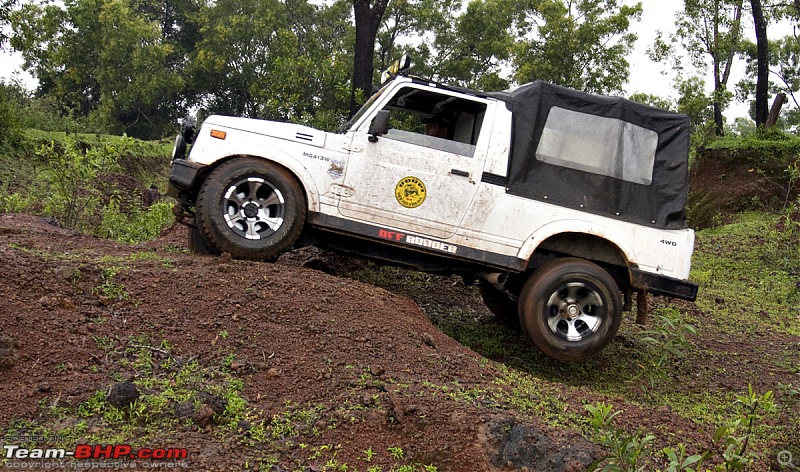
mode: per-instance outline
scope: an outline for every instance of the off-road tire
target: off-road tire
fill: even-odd
[[[208,255],[217,255],[220,253],[216,249],[208,245],[199,229],[194,225],[187,226],[187,243],[189,251],[195,254]]]
[[[221,253],[228,253],[235,258],[253,260],[273,260],[291,248],[301,234],[306,219],[306,203],[303,192],[293,175],[283,168],[259,158],[241,157],[224,163],[211,172],[200,188],[196,201],[196,223],[204,239]]]
[[[519,319],[523,329],[536,347],[549,356],[562,361],[571,362],[583,361],[599,352],[613,340],[619,328],[622,314],[622,299],[620,290],[609,273],[592,262],[575,258],[562,258],[547,263],[534,273],[525,284],[522,290],[519,303]]]
[[[502,323],[510,327],[519,328],[518,303],[507,294],[499,290],[489,283],[485,281],[481,281],[479,285],[479,289],[481,297],[485,305],[492,314]]]

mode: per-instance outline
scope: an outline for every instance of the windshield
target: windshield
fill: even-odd
[[[352,118],[342,125],[339,130],[339,133],[343,133],[349,130],[351,126],[359,120],[366,112],[372,105],[383,93],[389,86],[391,82],[385,85],[377,92],[370,97],[367,101]]]

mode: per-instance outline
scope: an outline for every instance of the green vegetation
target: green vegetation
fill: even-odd
[[[686,353],[691,347],[687,337],[697,333],[696,329],[685,321],[680,311],[670,307],[664,307],[655,317],[653,328],[641,331],[642,336],[639,340],[644,346],[642,364],[637,364],[640,368],[630,381],[634,385],[646,378],[648,388],[645,392],[652,391],[659,382],[667,380],[670,366],[676,364],[680,359],[684,358]]]
[[[728,158],[736,158],[743,157],[754,163],[764,165],[775,164],[784,168],[789,165],[800,156],[800,137],[785,133],[778,129],[771,129],[764,132],[753,132],[741,136],[721,137],[710,142],[705,148],[709,151],[724,151]]]
[[[715,314],[709,321],[715,329],[732,334],[742,334],[743,327],[749,332],[785,333],[800,336],[800,324],[792,310],[800,301],[800,290],[796,287],[800,277],[800,223],[790,218],[757,213],[747,213],[741,215],[731,224],[704,231],[698,235],[693,263],[693,279],[701,285],[701,295],[696,304],[706,312]]]
[[[11,146],[16,145],[19,141],[21,137],[21,130],[23,125],[20,123],[19,96],[22,88],[0,81],[0,145]]]
[[[374,465],[364,469],[362,464],[349,465],[337,459],[344,446],[324,443],[324,431],[337,428],[341,411],[324,404],[301,404],[289,401],[279,406],[270,405],[276,412],[270,414],[253,407],[251,400],[244,396],[244,380],[226,366],[227,354],[218,362],[201,363],[195,356],[186,356],[179,353],[166,341],[155,343],[148,335],[135,335],[127,337],[99,337],[94,340],[113,369],[106,373],[118,383],[131,378],[139,396],[128,405],[112,405],[108,389],[99,390],[75,406],[53,402],[42,402],[43,418],[35,421],[19,420],[11,422],[7,435],[53,437],[46,446],[70,449],[76,444],[128,444],[136,448],[169,440],[175,433],[197,428],[226,440],[235,441],[242,446],[242,465],[246,471],[256,464],[266,471],[278,463],[278,457],[289,457],[300,471],[308,464],[324,464],[323,471],[436,472],[437,468],[426,464],[419,464],[408,458],[402,447],[392,446],[382,452],[371,447],[363,451],[363,461],[389,463],[389,469]]]
[[[614,426],[614,420],[622,411],[614,411],[613,407],[602,402],[592,405],[586,405],[595,440],[609,451],[608,455],[602,458],[591,467],[589,471],[620,472],[649,470],[646,465],[639,465],[643,458],[650,456],[664,456],[668,462],[665,472],[692,472],[705,470],[701,467],[704,462],[716,460],[717,464],[713,469],[718,472],[726,472],[736,470],[746,470],[764,457],[754,452],[751,448],[756,429],[765,418],[773,413],[776,408],[771,390],[762,395],[754,392],[751,386],[747,393],[736,397],[732,417],[716,428],[712,436],[711,445],[699,454],[688,455],[686,444],[680,443],[674,447],[665,447],[659,451],[655,450],[655,436],[640,429],[632,434]]]
[[[53,218],[58,224],[91,234],[132,243],[153,239],[174,221],[169,200],[151,202],[150,191],[142,182],[151,182],[165,191],[169,146],[165,143],[143,142],[127,137],[70,134],[29,130],[24,133],[21,143],[11,151],[0,153],[0,212],[24,212]]]
[[[609,455],[601,459],[590,469],[591,471],[600,470],[604,472],[644,471],[644,467],[639,465],[640,461],[652,448],[655,438],[652,434],[648,434],[638,431],[633,434],[628,434],[623,430],[615,428],[613,424],[615,418],[622,411],[613,411],[613,407],[600,401],[595,405],[585,405],[590,415],[589,422],[593,429],[595,441],[609,450]]]
[[[654,300],[649,325],[641,328],[628,319],[624,320],[617,341],[595,358],[577,365],[553,362],[532,348],[519,331],[498,322],[480,306],[477,289],[448,289],[448,297],[437,296],[443,286],[459,287],[458,280],[368,264],[352,276],[415,299],[439,329],[487,358],[502,363],[485,366],[495,374],[494,389],[464,392],[451,385],[439,386],[426,384],[430,395],[446,395],[453,400],[513,410],[551,426],[580,430],[609,451],[610,456],[598,465],[598,470],[655,470],[656,464],[664,471],[737,470],[776,454],[767,444],[789,445],[800,432],[792,419],[798,386],[748,387],[748,380],[765,381],[765,372],[787,370],[797,373],[800,357],[794,346],[800,333],[796,309],[800,301],[800,222],[793,206],[780,214],[750,213],[727,217],[732,223],[698,232],[691,278],[701,285],[697,306]],[[654,410],[665,406],[698,429],[707,431],[714,444],[693,442],[676,431],[658,428],[647,432],[613,425],[615,408]],[[769,356],[752,355],[763,348],[761,340],[787,335],[787,350],[771,350]],[[568,399],[584,398],[588,396],[604,398],[604,407],[588,402],[589,420]],[[473,302],[452,301],[453,292]],[[720,383],[742,385],[737,391]],[[782,393],[773,399],[772,390]]]
[[[129,295],[123,286],[116,281],[117,274],[122,270],[127,269],[123,267],[111,266],[103,269],[101,275],[102,284],[95,288],[95,293],[103,296],[111,302],[116,302],[129,299]]]

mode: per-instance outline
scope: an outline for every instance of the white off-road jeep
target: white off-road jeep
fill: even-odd
[[[296,246],[311,244],[432,272],[464,275],[466,280],[480,280],[483,297],[490,309],[500,317],[518,320],[533,343],[548,356],[567,361],[579,361],[600,351],[615,337],[623,311],[631,310],[633,294],[638,294],[639,322],[646,316],[646,293],[695,300],[698,286],[687,281],[695,235],[685,224],[689,141],[689,118],[618,98],[591,95],[537,81],[505,92],[485,93],[451,87],[400,73],[393,76],[337,134],[298,125],[224,116],[210,116],[198,127],[186,122],[176,141],[170,177],[170,194],[178,199],[177,213],[194,217],[189,244],[199,252],[227,252],[235,258],[270,261]],[[440,118],[449,128],[445,137],[425,135],[426,121]]]

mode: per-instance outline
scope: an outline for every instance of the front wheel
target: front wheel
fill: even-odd
[[[256,260],[274,260],[294,244],[302,231],[306,215],[305,197],[293,176],[285,169],[258,158],[238,158],[222,164],[209,175],[201,187],[196,202],[196,222],[204,239],[216,250],[227,253],[236,258]]]
[[[564,258],[547,263],[531,276],[524,286],[520,297],[519,310],[520,323],[537,348],[547,355],[562,361],[572,362],[585,360],[600,351],[612,341],[619,328],[622,312],[622,299],[620,291],[610,274],[595,264],[582,259]]]
[[[205,241],[199,229],[193,224],[187,227],[188,231],[187,236],[187,242],[189,251],[195,254],[206,255],[218,255],[219,253]]]

